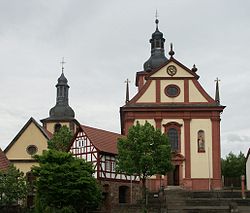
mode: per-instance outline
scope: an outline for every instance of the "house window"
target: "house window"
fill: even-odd
[[[205,152],[205,132],[203,130],[199,130],[197,134],[197,140],[198,152]]]
[[[33,145],[29,145],[26,149],[26,150],[29,155],[33,155],[37,153],[38,149],[37,146]]]
[[[181,135],[181,126],[183,125],[176,122],[170,122],[162,126],[166,127],[165,128],[165,133],[168,137],[169,143],[173,152],[180,152],[181,150],[181,139],[180,141]]]
[[[106,166],[105,164],[106,170],[107,171],[111,171],[111,162],[109,161],[107,161],[105,162]]]
[[[111,161],[111,171],[114,172],[115,172],[115,169],[116,165],[114,161]]]

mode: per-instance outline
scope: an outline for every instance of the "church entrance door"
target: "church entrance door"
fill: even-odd
[[[173,170],[167,174],[168,181],[168,185],[173,186],[179,186],[179,165],[175,165]]]

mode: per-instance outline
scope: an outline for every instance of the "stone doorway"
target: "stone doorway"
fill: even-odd
[[[129,187],[127,186],[120,186],[119,189],[119,203],[128,203],[129,201]]]
[[[179,165],[175,165],[173,170],[167,174],[168,186],[179,186],[180,184],[180,178]]]

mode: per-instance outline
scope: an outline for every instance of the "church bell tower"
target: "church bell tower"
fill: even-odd
[[[69,127],[72,132],[75,132],[77,127],[79,124],[75,118],[75,114],[73,109],[69,106],[69,97],[68,99],[69,92],[69,88],[68,81],[64,74],[64,68],[63,64],[65,63],[64,60],[61,62],[62,66],[62,72],[60,76],[56,85],[56,95],[56,105],[50,109],[48,118],[42,120],[40,121],[44,124],[43,125],[49,132],[53,133],[59,130],[61,126],[65,125]]]

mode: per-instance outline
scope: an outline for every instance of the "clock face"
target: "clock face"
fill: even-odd
[[[173,65],[171,65],[167,67],[167,72],[170,76],[174,76],[176,74],[177,70],[177,68]]]

